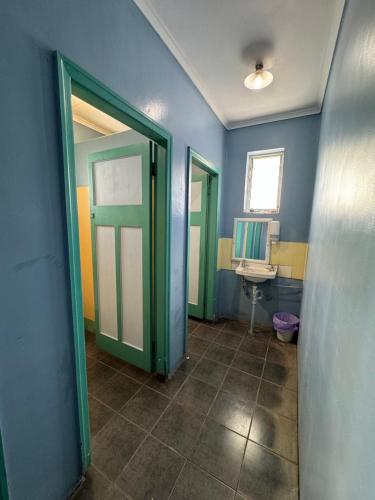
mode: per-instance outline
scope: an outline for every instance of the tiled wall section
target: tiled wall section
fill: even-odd
[[[300,280],[304,279],[308,248],[308,244],[301,242],[284,242],[280,241],[271,245],[271,254],[270,263],[274,265],[291,267],[291,278]],[[218,241],[218,270],[224,269],[229,270],[233,270],[231,257],[232,253],[232,238],[220,238]]]

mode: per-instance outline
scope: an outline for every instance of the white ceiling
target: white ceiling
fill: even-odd
[[[226,128],[233,128],[320,112],[345,0],[134,0],[193,81]],[[261,91],[249,91],[243,85],[243,80],[252,70],[258,58],[263,59],[265,68],[270,68],[275,77],[273,83]]]

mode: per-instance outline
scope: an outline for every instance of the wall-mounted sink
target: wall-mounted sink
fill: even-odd
[[[236,274],[242,276],[247,280],[253,283],[259,283],[264,282],[269,279],[275,279],[277,271],[277,266],[256,264],[249,263],[247,264],[241,263],[235,270]]]

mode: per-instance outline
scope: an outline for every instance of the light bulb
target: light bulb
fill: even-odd
[[[263,70],[263,64],[259,63],[256,66],[256,71],[248,75],[244,81],[245,87],[252,90],[259,90],[264,88],[271,84],[273,80],[273,76],[271,72]]]

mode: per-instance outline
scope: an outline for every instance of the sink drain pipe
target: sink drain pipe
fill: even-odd
[[[256,284],[252,284],[251,289],[251,294],[249,291],[249,286],[244,278],[242,278],[242,285],[246,296],[250,298],[251,298],[251,315],[250,324],[248,332],[253,335],[254,331],[255,316],[256,306],[258,301],[263,299],[263,294],[262,290],[258,289],[258,287]]]

